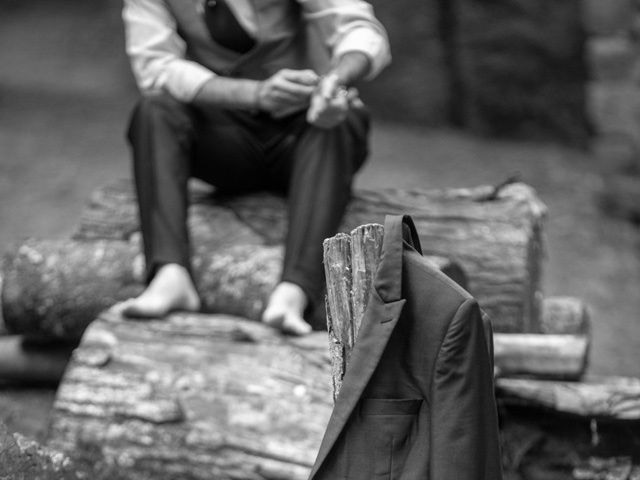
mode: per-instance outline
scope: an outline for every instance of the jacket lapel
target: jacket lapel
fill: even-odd
[[[383,254],[376,275],[362,323],[346,373],[315,462],[308,480],[313,479],[326,459],[350,417],[376,368],[401,314],[405,301],[401,298],[402,258],[403,247],[402,234],[403,216],[388,216],[385,223],[385,235],[383,243]]]
[[[404,299],[386,303],[382,300],[375,290],[373,290],[351,358],[337,399],[309,479],[313,479],[322,464],[323,464],[346,424],[376,368],[397,322],[405,303]]]

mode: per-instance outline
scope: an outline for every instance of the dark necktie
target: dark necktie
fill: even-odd
[[[255,40],[250,36],[240,24],[229,7],[226,0],[204,0],[204,19],[212,39],[221,46],[240,53],[245,53],[252,49],[255,44]]]

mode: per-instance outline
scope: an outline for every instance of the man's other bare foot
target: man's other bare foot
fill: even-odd
[[[116,311],[120,311],[125,316],[135,318],[153,318],[162,317],[173,311],[199,311],[201,303],[198,295],[189,273],[183,266],[176,264],[167,264],[160,267],[153,279],[145,290],[140,296],[128,300],[116,307]]]
[[[307,296],[301,288],[296,284],[289,282],[281,282],[276,286],[269,299],[267,307],[262,316],[262,321],[267,324],[288,333],[295,335],[304,335],[311,332],[311,326],[303,319],[303,314],[308,302]]]

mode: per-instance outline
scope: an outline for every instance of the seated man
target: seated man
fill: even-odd
[[[173,310],[197,311],[201,305],[190,271],[190,250],[186,219],[188,204],[187,181],[194,176],[224,191],[240,193],[268,189],[288,195],[289,223],[281,281],[271,295],[262,321],[297,335],[311,330],[303,315],[310,302],[317,297],[323,286],[322,240],[335,234],[350,197],[352,178],[367,157],[368,115],[351,86],[356,80],[373,78],[390,60],[386,31],[375,18],[369,3],[359,0],[123,0],[127,50],[135,77],[143,96],[133,113],[129,130],[147,270],[148,288],[138,297],[125,302],[122,313],[129,316],[162,316]],[[313,33],[320,40],[308,41]]]

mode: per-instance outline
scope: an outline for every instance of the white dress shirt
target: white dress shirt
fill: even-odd
[[[126,46],[133,72],[140,90],[145,93],[167,92],[179,100],[187,102],[192,100],[204,84],[216,74],[199,63],[186,58],[186,44],[177,32],[176,21],[162,0],[124,0],[123,17],[125,26]],[[331,58],[335,59],[347,52],[354,51],[363,53],[370,60],[371,68],[368,78],[376,76],[390,61],[389,46],[385,30],[374,17],[372,6],[360,0],[295,0],[300,4],[303,20],[316,27],[328,47]],[[255,35],[258,29],[257,22],[252,0],[230,0],[228,4],[238,20],[250,35]]]

